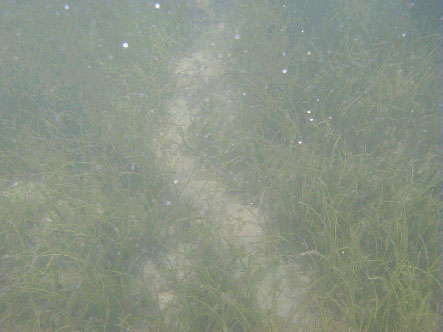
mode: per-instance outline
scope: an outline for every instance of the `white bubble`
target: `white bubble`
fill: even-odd
[[[234,39],[239,40],[241,38],[240,34],[235,34],[234,37]]]
[[[312,122],[315,120],[312,118],[310,118],[309,121]]]
[[[307,114],[311,114],[313,112],[311,110],[307,110],[306,112]]]
[[[303,143],[300,139],[298,142],[299,146],[300,145]]]
[[[282,71],[283,74],[286,74],[288,71],[287,67],[286,69],[285,67]]]
[[[155,7],[156,9],[160,9],[160,4],[159,3],[155,3]]]
[[[178,184],[178,180],[176,178],[173,182],[174,184]]]
[[[128,46],[129,46],[127,42],[123,42],[122,45],[123,48],[128,48]]]
[[[69,10],[70,8],[69,4],[64,4],[64,8],[65,10]]]

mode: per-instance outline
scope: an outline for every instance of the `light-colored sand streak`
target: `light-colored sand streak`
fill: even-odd
[[[220,82],[227,67],[228,54],[233,38],[233,32],[221,22],[206,27],[187,55],[176,61],[173,68],[176,78],[176,86],[175,93],[168,106],[169,117],[157,142],[158,147],[157,154],[161,162],[175,173],[175,177],[181,186],[184,195],[194,201],[201,213],[214,223],[215,233],[225,248],[238,248],[243,254],[241,264],[233,267],[233,279],[240,281],[257,280],[257,275],[261,273],[257,283],[257,297],[260,307],[264,310],[273,309],[279,315],[295,322],[295,307],[298,290],[290,287],[289,276],[296,277],[298,269],[295,264],[271,263],[263,254],[263,238],[264,216],[258,207],[244,205],[238,199],[231,195],[217,176],[204,168],[196,157],[187,151],[183,141],[193,120],[198,118],[205,110],[204,91],[209,92],[219,101],[220,107],[216,106],[215,111],[226,112],[225,117],[227,121],[234,119],[235,105],[226,108],[222,101],[228,102],[232,93],[228,88],[220,89]],[[160,309],[165,309],[174,302],[174,292],[163,283],[157,265],[150,261],[145,264],[144,272],[147,280],[159,280],[156,285]],[[194,248],[178,243],[163,259],[163,264],[175,269],[180,278],[184,276],[182,271],[191,265],[188,254]],[[243,268],[245,264],[251,266],[247,271]],[[207,91],[213,89],[217,91]]]

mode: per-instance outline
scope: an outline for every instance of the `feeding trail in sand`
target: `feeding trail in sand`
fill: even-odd
[[[296,264],[276,265],[264,256],[263,228],[265,224],[264,214],[258,207],[245,205],[236,197],[231,195],[220,179],[202,166],[195,152],[191,153],[185,143],[188,131],[193,121],[197,121],[206,112],[209,98],[215,101],[213,112],[223,112],[223,118],[228,122],[234,120],[237,107],[232,100],[233,93],[228,84],[223,78],[229,61],[229,50],[235,34],[234,30],[222,21],[205,26],[200,37],[183,57],[178,59],[173,66],[176,82],[175,92],[167,107],[168,117],[161,133],[157,139],[157,154],[161,163],[175,174],[176,183],[181,187],[184,195],[193,200],[207,221],[214,223],[215,235],[224,248],[237,248],[244,254],[237,266],[233,266],[232,277],[237,281],[251,280],[261,273],[257,287],[257,297],[260,306],[263,310],[274,309],[278,315],[296,323],[295,311],[297,294],[301,291],[290,286],[288,274],[296,275],[298,268]],[[175,269],[178,275],[185,276],[181,270],[192,265],[188,253],[194,248],[179,243],[164,256],[163,263]],[[160,309],[166,309],[174,302],[175,294],[163,284],[157,290]],[[151,277],[156,276],[160,283],[161,278],[155,264],[147,262],[144,274]],[[253,268],[244,269],[245,265]]]

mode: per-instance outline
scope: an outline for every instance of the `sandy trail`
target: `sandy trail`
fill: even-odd
[[[173,65],[176,82],[175,92],[167,107],[169,116],[157,141],[157,154],[161,163],[175,174],[175,180],[187,198],[192,198],[204,219],[213,223],[215,234],[225,251],[233,248],[242,253],[242,258],[234,263],[232,276],[236,282],[254,282],[256,286],[258,303],[262,310],[273,310],[282,318],[292,323],[295,331],[297,323],[296,307],[298,295],[302,290],[291,287],[292,279],[299,274],[297,265],[272,261],[264,256],[264,237],[265,216],[259,207],[243,204],[239,198],[231,194],[219,178],[200,164],[198,157],[185,146],[188,131],[193,121],[197,121],[208,109],[208,100],[214,101],[215,112],[223,112],[224,119],[228,122],[234,120],[237,107],[232,100],[233,93],[228,84],[223,78],[229,62],[229,51],[235,34],[232,28],[221,21],[204,27],[200,36],[188,52]],[[158,297],[160,309],[165,310],[174,304],[174,291],[168,288],[162,278],[158,264],[148,260],[144,268],[144,273],[147,280],[158,280],[153,283]],[[190,252],[196,249],[197,243],[191,246],[180,243],[162,258],[162,264],[174,269],[179,278],[184,277],[184,270],[192,264]]]

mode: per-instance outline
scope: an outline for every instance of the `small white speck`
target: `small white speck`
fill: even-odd
[[[286,69],[285,67],[282,71],[283,74],[286,74],[288,71],[287,67]]]
[[[241,38],[240,34],[235,34],[234,37],[234,39],[239,40]]]
[[[65,10],[69,10],[70,8],[69,4],[64,4],[64,8]]]
[[[315,120],[312,118],[310,118],[309,121],[312,122]]]
[[[307,110],[306,112],[307,114],[311,114],[313,112],[311,110]]]
[[[303,143],[300,139],[298,142],[299,146],[300,145]]]
[[[242,95],[245,96],[246,96],[246,92],[242,92]]]
[[[282,56],[286,56],[286,51],[283,51],[282,54]]]
[[[160,9],[160,4],[159,3],[155,3],[155,7],[156,9]]]
[[[404,31],[402,34],[402,37],[406,37],[406,33]]]
[[[166,207],[167,206],[171,206],[172,205],[171,200],[170,202],[169,200],[165,202]]]
[[[174,184],[178,184],[178,180],[176,178],[173,182]]]
[[[315,100],[318,102],[321,100],[318,98]]]
[[[128,46],[129,46],[127,42],[123,42],[122,45],[123,48],[128,48]]]
[[[332,120],[332,116],[328,116],[328,119],[331,120]]]
[[[308,56],[312,54],[311,51],[308,51],[307,54]]]
[[[302,29],[301,32],[304,33],[304,29]]]

